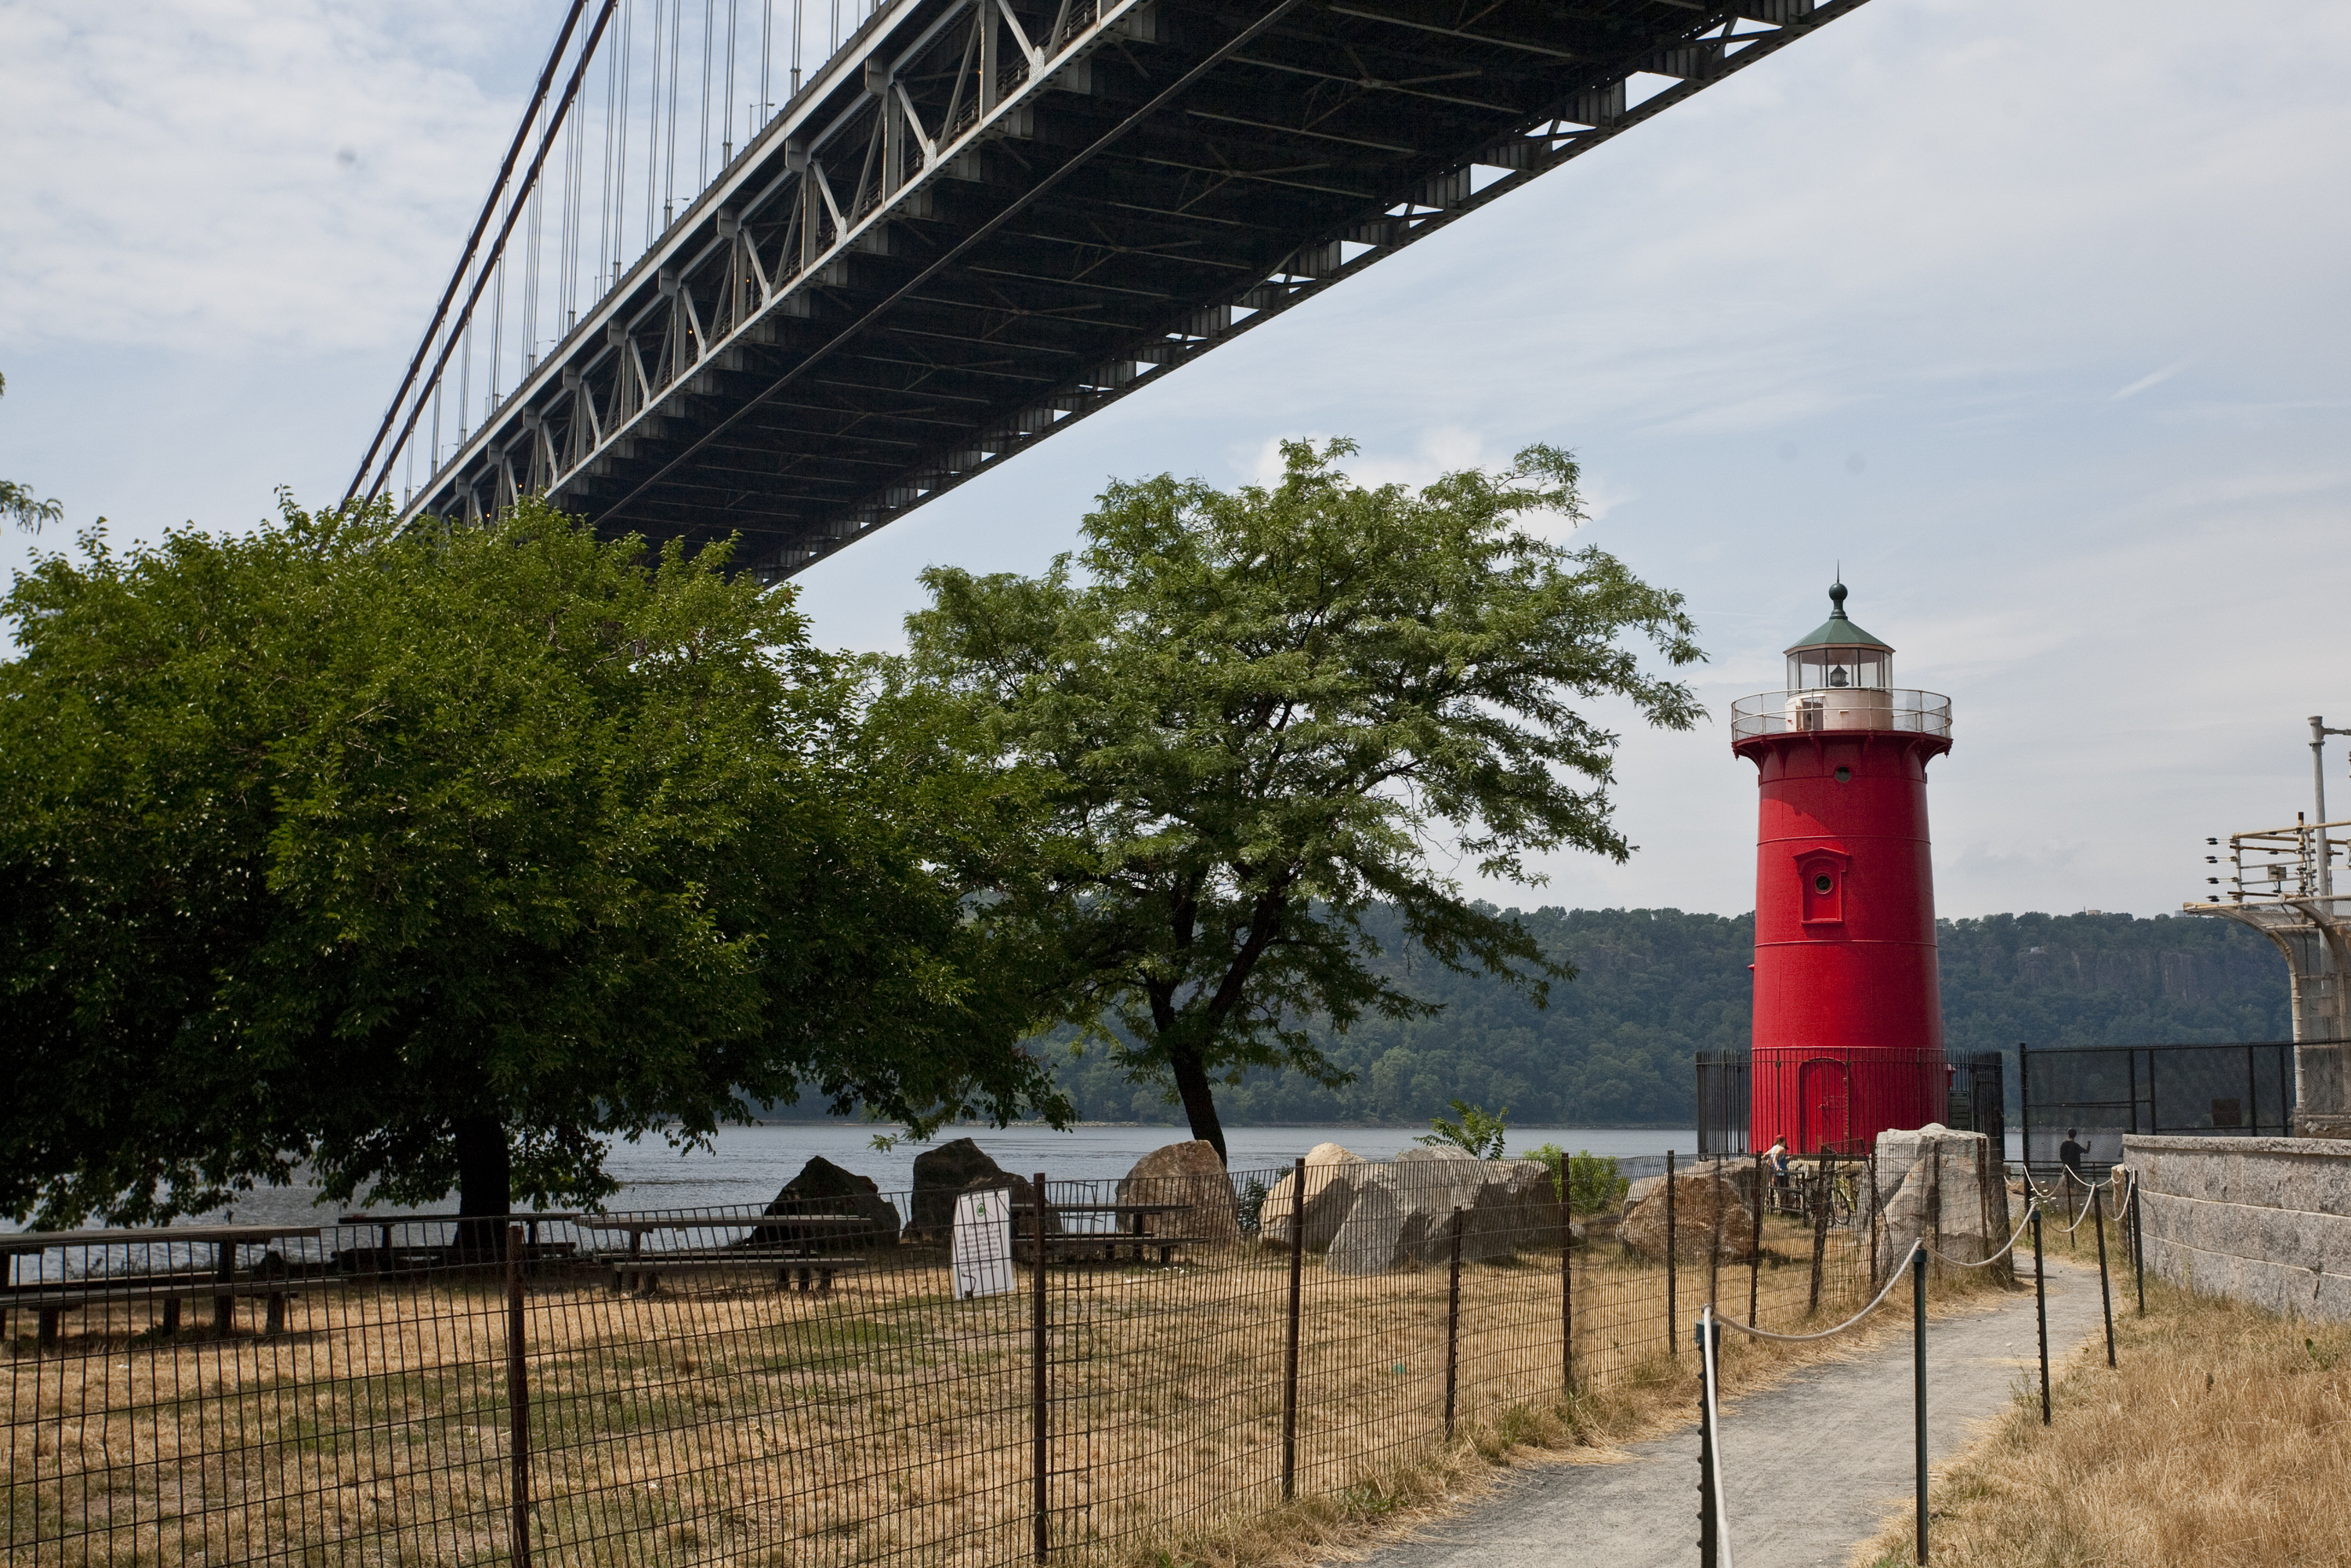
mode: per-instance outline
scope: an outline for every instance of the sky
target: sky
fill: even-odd
[[[2203,890],[2205,836],[2288,822],[2312,804],[2308,715],[2351,727],[2351,7],[2131,0],[1873,0],[1859,11],[1115,405],[799,577],[820,642],[892,648],[928,564],[1033,572],[1067,549],[1104,479],[1168,471],[1228,486],[1269,475],[1283,436],[1350,434],[1360,477],[1418,482],[1547,440],[1578,454],[1592,519],[1578,535],[1687,598],[1710,659],[1693,678],[1714,718],[1690,733],[1652,734],[1618,710],[1617,821],[1638,850],[1625,864],[1562,852],[1539,889],[1463,881],[1499,904],[1742,911],[1753,906],[1754,771],[1729,753],[1729,703],[1782,685],[1781,649],[1821,622],[1840,562],[1854,619],[1896,646],[1895,682],[1951,697],[1955,747],[1928,771],[1939,914],[2169,910]],[[561,12],[557,0],[325,4],[325,0],[0,1],[0,473],[64,504],[65,526],[0,536],[0,567],[17,569],[102,514],[118,544],[180,526],[250,528],[283,486],[306,505],[340,497],[452,265]],[[2335,816],[2351,817],[2343,740],[2327,762]]]

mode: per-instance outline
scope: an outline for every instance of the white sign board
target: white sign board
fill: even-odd
[[[951,1266],[958,1300],[1009,1292],[1016,1289],[1011,1255],[1011,1193],[1007,1189],[964,1193],[956,1198],[951,1238]]]

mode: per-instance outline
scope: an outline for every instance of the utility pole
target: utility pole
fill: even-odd
[[[2325,738],[2327,735],[2351,736],[2351,728],[2325,727],[2322,716],[2310,716],[2312,736],[2310,745],[2314,754],[2314,821],[2318,833],[2316,874],[2318,897],[2332,897],[2331,851],[2325,825],[2327,821],[2325,799],[2323,752]]]

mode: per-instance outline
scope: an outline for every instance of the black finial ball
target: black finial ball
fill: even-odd
[[[1837,616],[1844,615],[1844,604],[1847,595],[1847,588],[1840,581],[1834,582],[1828,591],[1834,606],[1833,613]]]

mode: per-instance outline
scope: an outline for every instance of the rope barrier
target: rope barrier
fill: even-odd
[[[1965,1262],[1947,1257],[1926,1244],[1922,1238],[1918,1244],[1934,1260],[1954,1268],[1982,1268],[1999,1260],[2016,1247],[2039,1207],[2037,1200],[2029,1201],[2024,1218],[2003,1248],[1981,1260],[1972,1262]]]
[[[1785,1334],[1763,1330],[1733,1319],[1720,1319],[1725,1325],[1750,1337],[1782,1343],[1801,1343],[1817,1341],[1833,1337],[1859,1323],[1881,1304],[1907,1267],[1913,1254],[1925,1249],[1923,1240],[1914,1240],[1912,1247],[1889,1271],[1886,1283],[1871,1301],[1845,1322],[1827,1330],[1803,1334]]]

